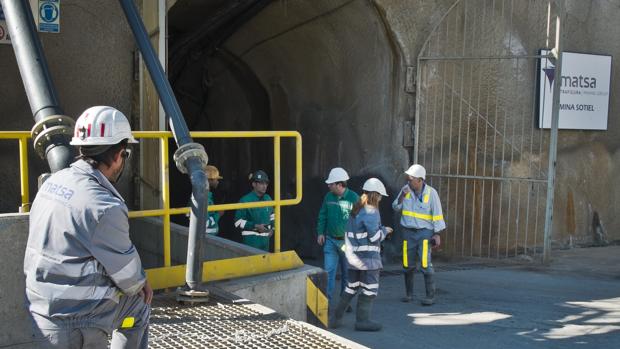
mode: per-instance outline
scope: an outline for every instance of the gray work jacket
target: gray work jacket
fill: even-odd
[[[383,268],[380,254],[381,250],[381,243],[387,235],[387,231],[385,227],[381,225],[381,220],[378,208],[367,205],[360,210],[356,216],[350,216],[346,229],[345,242],[345,253],[349,267],[349,269],[362,270],[374,270]]]
[[[41,187],[33,203],[30,215],[29,236],[24,258],[24,271],[26,275],[26,293],[29,309],[40,328],[108,327],[111,323],[121,292],[127,295],[135,295],[142,289],[146,279],[139,255],[130,239],[127,208],[122,197],[103,174],[83,160],[78,160],[69,167],[53,174]]]
[[[425,183],[420,196],[417,196],[410,187],[407,194],[403,194],[404,190],[408,188],[408,184],[403,187],[392,204],[394,210],[401,213],[400,223],[403,227],[413,229],[431,229],[434,233],[438,233],[446,228],[439,196],[436,190],[429,185]],[[401,195],[405,195],[402,203],[398,204],[398,200]]]

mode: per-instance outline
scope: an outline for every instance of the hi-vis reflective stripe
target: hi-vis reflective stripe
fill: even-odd
[[[430,221],[439,221],[444,219],[442,215],[438,215],[434,216],[426,214],[417,213],[417,212],[403,210],[401,215],[410,216],[416,218],[417,218]]]
[[[135,318],[133,317],[126,317],[125,319],[124,317],[122,324],[121,323],[121,328],[133,328],[135,322]]]
[[[359,233],[347,232],[347,236],[350,238],[354,238],[354,237],[358,239],[362,239],[367,237],[367,232]]]
[[[269,237],[270,235],[270,233],[260,233],[256,231],[242,231],[242,235],[245,236],[254,236]]]
[[[422,268],[427,268],[428,264],[428,239],[424,239],[423,242],[422,261]]]
[[[246,220],[240,219],[235,222],[235,227],[242,228],[244,228],[247,222]]]
[[[404,240],[403,243],[403,266],[404,268],[408,268],[408,263],[407,246],[407,240]]]
[[[429,201],[430,196],[428,193],[424,195],[423,200],[424,203],[428,203]]]
[[[405,194],[405,198],[407,199],[411,198],[411,192],[407,192],[407,194]]]
[[[379,246],[375,246],[366,245],[362,246],[356,246],[351,249],[355,252],[360,252],[371,251],[380,252],[380,248]]]

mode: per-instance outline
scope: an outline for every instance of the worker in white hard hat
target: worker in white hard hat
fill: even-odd
[[[355,329],[359,331],[381,331],[382,325],[369,319],[374,299],[378,296],[380,271],[383,267],[380,253],[381,249],[381,243],[393,230],[382,225],[379,209],[379,203],[383,196],[388,196],[384,185],[378,178],[370,178],[363,185],[363,193],[352,209],[347,225],[345,238],[346,248],[346,256],[348,264],[348,280],[346,288],[335,310],[331,325],[332,328],[339,327],[346,308],[354,296],[359,292],[356,313]]]
[[[129,143],[138,143],[132,135],[128,120],[121,112],[111,107],[98,106],[87,109],[77,120],[71,145],[79,147],[79,157],[71,166],[51,175],[40,188],[33,203],[29,218],[29,237],[25,253],[24,270],[26,277],[26,297],[30,313],[42,338],[38,347],[71,348],[106,348],[108,341],[108,335],[112,335],[111,348],[148,348],[148,324],[153,293],[145,274],[139,255],[129,236],[128,209],[122,197],[112,185],[118,182],[131,152]]]
[[[331,300],[333,296],[332,294],[335,287],[336,274],[339,268],[341,275],[341,281],[340,294],[342,295],[346,285],[347,266],[343,249],[344,243],[346,225],[352,208],[359,198],[359,195],[347,187],[347,181],[350,179],[348,174],[343,168],[337,167],[331,170],[325,182],[327,184],[329,191],[325,196],[318,215],[317,226],[317,243],[323,247],[324,259],[324,268],[328,273],[326,290],[328,299]]]
[[[424,276],[426,292],[426,297],[420,302],[424,305],[433,305],[435,297],[434,271],[431,260],[431,251],[433,247],[439,247],[441,243],[440,232],[446,228],[440,200],[437,191],[425,182],[426,174],[425,168],[419,164],[415,164],[405,171],[407,178],[407,183],[400,191],[392,206],[394,210],[401,213],[400,223],[403,228],[403,248],[402,252],[406,295],[402,298],[402,302],[411,302],[413,298],[413,290],[414,272],[418,259],[420,263],[420,269]]]

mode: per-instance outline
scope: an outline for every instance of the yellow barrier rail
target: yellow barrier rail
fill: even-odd
[[[0,131],[0,139],[14,139],[18,140],[19,144],[20,179],[21,199],[21,204],[19,208],[19,212],[29,212],[30,207],[29,196],[28,162],[28,141],[31,136],[29,131]]]
[[[281,247],[281,206],[297,205],[302,200],[302,139],[298,131],[198,131],[189,133],[194,138],[240,138],[273,138],[274,168],[273,180],[274,196],[273,201],[249,203],[235,203],[212,205],[208,207],[208,211],[221,211],[260,207],[273,206],[275,219],[274,236],[274,258],[284,258],[282,263],[277,265],[270,271],[290,269],[299,265],[299,261],[276,256],[285,256],[280,253]],[[144,139],[159,139],[160,147],[162,198],[162,208],[150,210],[129,211],[130,218],[163,216],[164,267],[147,270],[148,275],[152,275],[156,272],[166,275],[171,272],[176,273],[180,267],[171,267],[170,234],[170,215],[189,213],[189,207],[170,208],[169,158],[168,139],[174,136],[168,131],[137,131],[133,133],[134,137]],[[295,148],[296,196],[291,199],[281,200],[281,179],[280,175],[281,167],[281,138],[295,138]],[[28,185],[28,141],[31,136],[29,131],[0,131],[0,139],[15,139],[19,141],[21,201],[20,212],[28,212],[30,207]],[[247,270],[236,275],[237,277],[242,276],[253,275],[253,271]]]

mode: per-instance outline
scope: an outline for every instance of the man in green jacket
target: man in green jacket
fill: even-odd
[[[215,205],[213,191],[217,188],[219,184],[219,180],[223,179],[217,167],[211,165],[207,165],[205,173],[206,172],[209,184],[208,201],[209,206]],[[210,211],[207,216],[206,229],[206,233],[213,235],[218,235],[219,231],[219,218],[223,215],[224,211],[218,212],[214,211]]]
[[[244,244],[269,252],[269,246],[270,238],[273,234],[274,218],[273,207],[259,207],[257,208],[249,208],[237,210],[235,214],[235,227],[241,229],[242,240]],[[263,170],[258,170],[249,176],[253,190],[241,198],[239,202],[242,203],[264,201],[272,201],[272,198],[266,193],[269,182],[269,178]]]
[[[350,213],[354,204],[359,198],[358,194],[347,188],[347,181],[349,177],[347,173],[344,169],[338,167],[332,169],[329,174],[328,179],[324,182],[328,185],[329,191],[325,196],[318,216],[317,225],[317,232],[318,234],[317,243],[323,247],[324,257],[324,269],[328,272],[327,288],[326,290],[328,299],[331,300],[337,271],[340,266],[341,278],[341,284],[340,293],[342,293],[347,283],[346,277],[347,273],[347,264],[345,255],[343,249],[346,225],[348,221]]]

